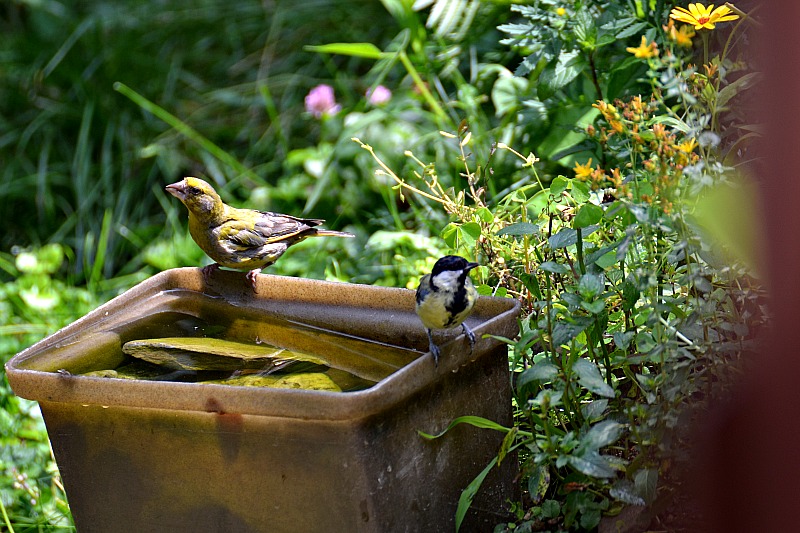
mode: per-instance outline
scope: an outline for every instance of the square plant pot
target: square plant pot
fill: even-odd
[[[439,433],[457,416],[478,415],[510,427],[513,420],[506,345],[483,334],[515,337],[519,304],[515,300],[480,297],[468,322],[478,339],[472,351],[461,332],[435,334],[443,352],[437,368],[427,350],[427,337],[414,309],[414,291],[274,276],[259,276],[256,294],[240,273],[216,271],[207,282],[199,269],[183,268],[160,273],[15,356],[5,365],[9,381],[17,396],[39,401],[78,531],[95,532],[400,531],[453,531],[459,494],[497,454],[504,434],[463,425],[430,442],[417,432]],[[342,392],[100,377],[97,371],[117,368],[128,360],[121,345],[135,339],[205,335],[255,344],[267,343],[325,358],[361,383],[358,391]],[[504,521],[507,501],[515,498],[516,460],[508,458],[491,471],[474,501],[461,530],[487,531]]]

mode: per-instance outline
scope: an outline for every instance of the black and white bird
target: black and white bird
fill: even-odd
[[[416,312],[426,329],[429,341],[429,348],[438,367],[440,350],[433,340],[432,329],[451,329],[460,325],[472,348],[475,342],[475,335],[464,322],[471,313],[477,297],[477,292],[469,276],[469,272],[479,265],[458,256],[448,255],[437,260],[431,273],[422,277],[416,292]]]

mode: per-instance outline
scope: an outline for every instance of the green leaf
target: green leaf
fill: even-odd
[[[636,491],[635,486],[628,480],[623,479],[616,482],[609,492],[610,496],[619,501],[626,503],[630,505],[645,506],[646,502]]]
[[[497,232],[497,235],[504,235],[519,236],[536,234],[539,232],[539,228],[534,224],[527,222],[518,222],[501,229]]]
[[[641,331],[636,334],[636,342],[637,350],[642,353],[647,353],[654,349],[656,345],[656,342],[651,332],[647,331]]]
[[[578,211],[573,221],[573,228],[580,229],[587,227],[600,221],[603,216],[603,210],[600,206],[590,203],[585,203]]]
[[[572,180],[572,190],[571,194],[574,200],[579,203],[583,203],[588,201],[590,197],[590,187],[588,183],[583,181],[577,180]]]
[[[456,531],[458,531],[466,515],[477,492],[488,474],[497,463],[498,459],[495,456],[489,463],[463,491],[459,499],[455,517],[456,527]]]
[[[579,378],[579,383],[585,388],[591,392],[603,397],[610,398],[615,398],[615,390],[604,381],[596,364],[588,359],[582,358],[578,358],[573,365],[572,369]]]
[[[646,468],[638,471],[634,476],[634,484],[637,494],[641,495],[646,502],[650,503],[656,500],[657,494],[657,487],[659,475],[658,470],[653,468]]]
[[[551,249],[553,250],[566,247],[575,244],[577,241],[577,233],[575,229],[569,228],[564,228],[548,239],[548,243]]]
[[[487,223],[492,223],[494,220],[494,215],[491,210],[485,207],[482,207],[476,210],[476,214],[482,222]]]
[[[597,300],[593,302],[589,302],[583,301],[580,304],[582,308],[595,315],[601,313],[605,308],[605,300]]]
[[[761,74],[757,72],[753,72],[742,76],[732,83],[720,90],[716,99],[716,105],[717,109],[721,109],[726,106],[730,99],[737,95],[740,92],[745,90],[754,85]]]
[[[479,224],[475,222],[469,222],[462,225],[461,228],[462,237],[465,245],[469,248],[473,248],[480,237],[481,233],[481,228]]]
[[[521,95],[525,92],[528,86],[528,81],[526,78],[509,75],[502,75],[497,78],[491,90],[491,96],[495,109],[495,116],[501,117],[519,108]]]
[[[590,318],[589,321],[583,320],[574,323],[566,322],[559,322],[554,325],[552,333],[552,342],[554,346],[560,346],[568,343],[588,327],[591,320]]]
[[[454,427],[463,423],[468,424],[483,429],[492,429],[508,433],[510,429],[490,420],[481,417],[469,415],[471,416],[466,416],[458,417],[451,422],[443,431],[438,434],[433,435],[418,431],[419,435],[426,439],[431,440],[441,437]]]
[[[550,62],[541,72],[537,89],[538,95],[541,100],[545,100],[553,95],[577,77],[586,66],[586,62],[579,50],[568,51],[561,53],[556,60]]]
[[[498,450],[497,462],[498,466],[503,461],[513,445],[519,430],[519,426],[514,426],[505,436],[502,443],[499,452]]]
[[[565,274],[570,272],[570,268],[565,265],[552,261],[547,261],[540,264],[538,268],[544,271],[553,273],[558,274]]]
[[[571,466],[580,472],[586,475],[597,478],[609,478],[615,476],[615,470],[598,454],[587,453],[585,456],[581,457],[573,455],[569,456],[568,461]]]
[[[551,477],[549,467],[545,465],[538,465],[535,469],[528,481],[528,487],[530,498],[535,505],[540,503],[544,497],[550,485]]]
[[[602,276],[589,273],[582,275],[578,284],[578,291],[584,300],[590,300],[601,294],[605,288],[605,284]]]
[[[533,365],[522,373],[517,380],[517,388],[519,389],[533,382],[540,382],[544,383],[552,381],[560,373],[557,366],[549,362],[543,361]]]
[[[541,507],[542,509],[542,518],[550,519],[558,517],[561,511],[560,503],[556,500],[549,499],[543,502]]]
[[[613,337],[615,345],[619,348],[624,350],[627,349],[635,334],[633,331],[628,331],[624,332],[618,332],[614,333]]]
[[[563,176],[558,176],[553,179],[550,185],[550,193],[555,196],[559,196],[567,189],[569,184],[569,180]]]
[[[323,45],[310,45],[304,46],[304,50],[318,53],[337,54],[374,59],[380,59],[385,55],[382,51],[374,45],[370,43],[332,43]]]
[[[612,444],[618,440],[621,435],[624,428],[624,424],[618,423],[610,420],[606,420],[598,423],[591,427],[584,437],[581,440],[581,446],[596,450]]]
[[[520,273],[520,279],[525,286],[530,292],[536,300],[542,300],[542,296],[541,291],[538,280],[535,275],[526,273]]]
[[[598,399],[581,406],[581,411],[585,419],[589,422],[591,422],[603,416],[603,414],[608,406],[609,402],[607,399]]]

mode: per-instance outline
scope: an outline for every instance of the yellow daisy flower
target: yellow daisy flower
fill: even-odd
[[[671,12],[670,17],[681,22],[693,25],[696,30],[703,29],[714,29],[716,23],[735,20],[739,19],[739,15],[733,13],[729,7],[725,6],[720,6],[714,9],[714,4],[706,6],[700,3],[689,4],[688,9],[680,7],[673,8]]]
[[[634,54],[636,58],[642,58],[646,59],[654,57],[658,55],[658,50],[657,45],[655,41],[648,44],[645,36],[642,36],[641,43],[639,47],[630,47],[626,48],[627,51]]]

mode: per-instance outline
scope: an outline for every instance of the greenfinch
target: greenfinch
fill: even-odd
[[[471,313],[477,298],[477,292],[469,276],[469,271],[480,265],[458,256],[448,255],[437,260],[430,274],[423,276],[417,289],[415,310],[426,330],[429,341],[429,349],[437,366],[440,350],[433,340],[432,329],[450,329],[460,325],[470,344],[471,350],[475,343],[475,335],[464,321]]]
[[[290,246],[307,238],[319,236],[354,237],[351,233],[328,230],[316,227],[325,221],[320,219],[304,219],[282,214],[237,208],[225,204],[211,185],[199,178],[188,177],[167,186],[166,191],[177,198],[187,207],[189,214],[189,231],[194,241],[215,263],[202,269],[206,279],[220,267],[249,271],[245,275],[256,292],[256,278],[261,269],[274,263]]]

